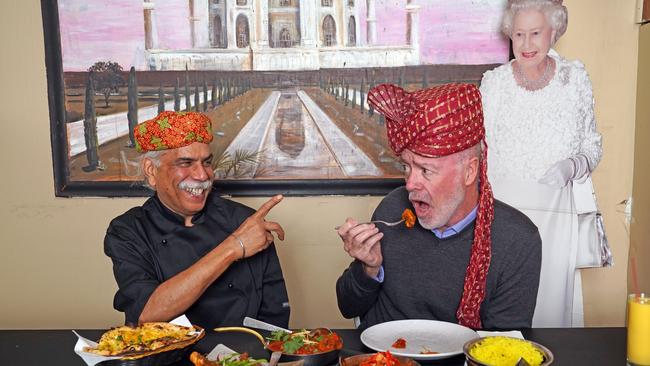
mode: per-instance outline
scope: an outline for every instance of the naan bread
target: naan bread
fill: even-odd
[[[194,327],[186,327],[164,322],[155,322],[151,323],[144,323],[137,327],[122,326],[111,329],[103,334],[96,348],[85,347],[84,351],[104,356],[117,356],[130,355],[138,353],[146,353],[187,341],[197,338],[199,333]]]

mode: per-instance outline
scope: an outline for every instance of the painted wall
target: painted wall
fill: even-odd
[[[638,74],[635,138],[635,159],[633,179],[633,198],[632,219],[630,235],[630,259],[634,258],[636,262],[636,281],[639,285],[635,285],[631,270],[628,279],[629,292],[637,291],[636,286],[646,293],[650,293],[650,239],[650,192],[647,188],[650,184],[650,166],[647,159],[650,154],[650,148],[647,143],[650,139],[650,67],[650,24],[641,27],[639,34]]]
[[[579,59],[585,64],[591,78],[596,102],[596,117],[599,131],[603,134],[603,158],[594,175],[594,182],[600,208],[603,212],[608,237],[613,250],[615,264],[613,268],[582,270],[584,291],[585,325],[611,326],[624,324],[628,249],[629,243],[629,225],[624,212],[625,207],[618,203],[630,197],[632,190],[632,173],[634,154],[634,125],[635,121],[638,32],[639,26],[634,24],[635,2],[631,0],[619,1],[601,1],[567,0],[565,4],[569,11],[569,26],[566,34],[559,40],[558,51],[569,59]]]
[[[123,317],[111,308],[115,285],[109,260],[103,254],[102,243],[106,226],[111,219],[131,207],[142,203],[144,199],[66,199],[54,197],[45,68],[40,6],[38,1],[0,2],[0,39],[5,57],[0,58],[0,78],[5,86],[0,92],[2,103],[0,144],[3,172],[0,195],[0,328],[103,328],[121,323]],[[567,34],[559,41],[558,50],[568,58],[579,58],[585,63],[593,81],[599,127],[604,136],[604,158],[595,175],[595,182],[616,261],[615,268],[590,270],[584,273],[587,325],[624,325],[628,241],[627,226],[619,202],[631,195],[636,97],[638,26],[633,25],[635,0],[566,0],[571,20]],[[334,281],[349,262],[332,227],[349,217],[367,218],[380,200],[376,197],[324,197],[289,198],[272,212],[269,219],[282,221],[287,233],[286,241],[277,245],[287,280],[292,309],[291,327],[331,326],[336,327],[352,326],[352,322],[341,318],[335,304]],[[251,198],[239,200],[253,207],[259,206],[265,198]]]

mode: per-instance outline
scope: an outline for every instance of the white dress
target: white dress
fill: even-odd
[[[583,326],[582,293],[579,273],[576,269],[577,245],[577,219],[570,184],[560,190],[537,182],[554,163],[580,153],[586,156],[592,169],[596,167],[602,155],[601,136],[596,130],[593,108],[594,104],[591,83],[583,64],[577,61],[567,61],[552,50],[548,53],[556,62],[555,74],[547,86],[535,91],[526,90],[515,82],[511,62],[484,73],[480,89],[482,93],[488,151],[488,174],[495,197],[517,208],[529,216],[539,229],[543,245],[540,284],[533,322],[534,327],[560,327]]]

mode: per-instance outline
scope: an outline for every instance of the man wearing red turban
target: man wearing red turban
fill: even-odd
[[[170,320],[182,314],[186,315],[192,323],[207,328],[241,324],[246,315],[284,327],[288,326],[290,312],[285,284],[273,241],[275,231],[280,239],[284,239],[283,229],[278,223],[263,220],[267,213],[282,200],[282,195],[275,196],[256,211],[243,205],[220,197],[211,190],[214,173],[212,169],[212,155],[209,145],[213,138],[210,119],[205,115],[193,112],[163,112],[155,118],[136,126],[134,133],[137,151],[144,152],[142,166],[147,183],[156,193],[142,205],[132,209],[113,220],[107,231],[104,244],[105,252],[112,260],[115,277],[119,288],[114,298],[114,309],[124,312],[127,324]]]
[[[387,227],[382,224],[362,224],[350,217],[338,230],[346,251],[355,259],[338,280],[336,288],[339,307],[345,317],[360,317],[362,328],[386,321],[402,319],[430,319],[454,322],[476,329],[487,328],[515,328],[530,327],[536,299],[541,261],[541,241],[536,227],[524,214],[494,199],[487,177],[487,152],[480,92],[473,84],[448,84],[410,93],[394,85],[381,84],[368,91],[368,103],[385,116],[388,139],[392,149],[404,164],[406,185],[391,192],[382,201],[373,214],[373,220],[397,221],[405,209],[414,209],[419,223],[413,229],[402,226]]]

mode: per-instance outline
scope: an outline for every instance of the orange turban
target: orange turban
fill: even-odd
[[[484,139],[485,133],[480,92],[475,85],[454,83],[442,85],[427,89],[409,92],[395,85],[381,84],[371,89],[368,94],[368,103],[385,116],[388,139],[392,150],[399,156],[405,148],[424,157],[439,157],[453,154],[474,146],[482,141],[484,145],[480,164],[479,181],[479,200],[471,256],[466,272],[462,297],[456,316],[460,324],[476,329],[481,328],[480,308],[485,296],[486,280],[491,258],[491,226],[494,215],[493,197],[491,187],[487,178],[487,146]]]
[[[144,152],[177,148],[189,145],[195,142],[199,142],[209,144],[213,138],[210,119],[205,114],[194,112],[182,112],[164,111],[154,118],[146,121],[136,126],[134,133],[136,148],[139,152]]]

